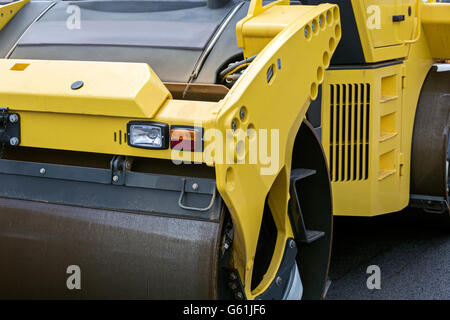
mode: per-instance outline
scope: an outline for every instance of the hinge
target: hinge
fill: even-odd
[[[401,67],[401,73],[402,79],[401,77],[402,84],[401,82],[402,88],[402,89],[406,88],[406,68],[404,64]]]

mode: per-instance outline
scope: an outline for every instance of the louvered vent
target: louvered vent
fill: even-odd
[[[370,84],[358,83],[360,84],[330,84],[330,168],[331,178],[333,182],[364,180],[368,179],[369,171],[369,140],[370,106]]]
[[[127,142],[127,134],[126,132],[122,132],[122,130],[120,130],[115,132],[114,131],[113,139],[114,137],[114,142],[121,144],[123,143],[126,144]]]

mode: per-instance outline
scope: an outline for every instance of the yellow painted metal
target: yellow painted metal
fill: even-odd
[[[406,44],[409,43],[414,43],[418,41],[420,39],[421,35],[421,31],[422,29],[420,24],[422,20],[422,10],[421,1],[416,1],[416,18],[414,30],[415,30],[413,37],[414,38],[410,40],[406,40],[402,41]],[[405,25],[402,25],[402,26],[405,31]],[[407,25],[406,28],[407,31],[409,29]]]
[[[237,27],[239,43],[243,48],[246,56],[251,55],[262,49],[256,58],[221,103],[221,108],[217,117],[216,127],[224,132],[231,129],[233,119],[237,125],[237,133],[240,129],[245,133],[249,128],[262,129],[276,129],[279,137],[279,168],[274,172],[262,174],[263,165],[225,164],[216,164],[216,176],[218,188],[233,218],[235,229],[235,238],[233,244],[233,263],[239,272],[243,280],[246,296],[252,299],[265,290],[271,283],[281,262],[286,240],[292,233],[287,213],[290,168],[294,139],[311,100],[316,98],[318,85],[322,82],[324,69],[328,68],[329,60],[341,36],[339,13],[338,6],[325,4],[304,10],[283,5],[281,9],[275,5],[261,8],[250,13]],[[278,236],[275,251],[267,273],[261,283],[255,290],[251,291],[251,282],[254,259],[264,206],[267,197],[278,232]],[[248,140],[257,138],[240,137],[235,133],[229,133],[234,136],[238,143],[225,146],[222,152],[230,151],[237,160],[249,160]],[[281,29],[277,35],[265,46],[271,33],[265,33],[262,17],[266,18],[270,32]],[[246,108],[248,115],[241,121],[238,113],[242,107]],[[290,23],[283,28],[284,16],[279,14],[282,8]],[[246,148],[238,153],[237,148],[240,140]],[[269,69],[273,70],[272,80],[268,81]],[[253,0],[251,8],[257,7]],[[320,18],[322,22],[320,28],[318,22]],[[314,22],[316,27],[312,28]]]
[[[147,64],[65,61],[23,60],[0,60],[0,97],[3,106],[21,115],[21,146],[136,156],[191,161],[197,161],[197,153],[185,152],[172,153],[171,150],[152,150],[130,147],[126,142],[127,122],[134,120],[151,120],[157,114],[158,121],[170,124],[193,125],[200,123],[206,129],[211,128],[218,108],[218,103],[198,101],[173,100],[168,90]],[[80,89],[72,90],[71,85],[76,81],[83,81],[84,85]]]
[[[101,62],[57,61],[27,60],[23,61],[2,59],[0,63],[0,70],[3,75],[0,79],[0,97],[4,106],[9,106],[19,110],[94,115],[145,118],[153,117],[166,100],[170,97],[170,93],[157,76],[146,64],[132,63],[115,63],[112,68],[110,63]],[[71,85],[77,81],[83,81],[84,85],[79,90],[72,90]]]
[[[263,7],[261,2],[256,1],[252,1],[249,10],[249,14],[236,25],[238,46],[244,49],[244,57],[250,57],[258,53],[282,30],[295,21],[298,17],[306,14],[310,11],[315,9],[315,6],[290,6],[288,1],[281,0],[273,2]],[[251,19],[251,23],[247,22]]]
[[[402,198],[398,198],[400,183],[400,145],[402,94],[402,65],[396,65],[376,69],[356,70],[327,70],[323,87],[323,107],[322,120],[323,126],[322,141],[326,155],[329,160],[332,180],[334,210],[336,214],[349,215],[374,215],[399,210],[408,204],[408,193]],[[333,122],[333,127],[327,125]]]
[[[173,152],[169,149],[163,150],[151,150],[132,147],[127,144],[127,122],[138,120],[155,120],[148,118],[137,118],[76,114],[38,112],[22,111],[11,107],[11,111],[19,113],[21,118],[21,146],[87,152],[123,155],[141,157],[188,161],[203,161],[203,157],[196,152]],[[192,126],[201,123],[206,130],[211,129],[214,122],[214,113],[218,107],[217,103],[174,100],[167,100],[158,113],[157,121],[172,124]]]
[[[323,86],[322,105],[322,142],[329,161],[332,180],[334,215],[371,216],[398,211],[407,206],[409,201],[412,135],[416,108],[422,85],[428,72],[435,61],[430,50],[430,39],[422,32],[417,42],[409,44],[410,48],[406,57],[395,64],[388,64],[382,67],[368,69],[336,70],[327,70]],[[342,102],[343,90],[346,90],[347,103]],[[370,89],[369,102],[361,97],[366,95]],[[354,90],[355,86],[363,86],[359,91]],[[351,132],[344,137],[345,131]],[[349,120],[343,121],[345,115]],[[363,174],[368,167],[367,174]]]
[[[423,5],[422,21],[425,35],[431,51],[431,55],[435,58],[450,59],[450,3],[432,3]]]
[[[407,57],[410,42],[415,42],[420,35],[420,16],[422,1],[412,0],[388,0],[384,1],[374,0],[351,0],[358,31],[366,62],[371,63]],[[393,22],[393,15],[401,15],[405,16],[405,20],[400,22]],[[411,8],[411,15],[408,14],[408,8]]]
[[[7,4],[0,6],[0,30],[2,30],[5,25],[15,16],[20,9],[27,4],[30,0],[21,0],[19,1],[18,1]]]
[[[450,3],[425,3],[419,0],[388,0],[380,2],[379,0],[351,0],[358,31],[366,62],[371,63],[385,61],[395,59],[404,58],[409,54],[410,44],[417,42],[421,37],[421,33],[425,32],[428,43],[434,58],[448,58],[450,50]],[[403,15],[406,20],[399,22],[393,22],[393,15]],[[411,10],[411,15],[409,15],[409,7]]]

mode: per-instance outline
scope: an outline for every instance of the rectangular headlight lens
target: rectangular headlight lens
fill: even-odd
[[[168,125],[163,123],[141,122],[130,122],[128,125],[128,141],[129,145],[136,147],[146,148],[153,149],[164,149],[168,148],[167,143]]]

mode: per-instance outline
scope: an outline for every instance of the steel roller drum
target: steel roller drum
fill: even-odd
[[[411,195],[424,195],[433,197],[429,199],[442,199],[448,213],[448,171],[449,137],[450,111],[450,71],[443,71],[439,72],[437,67],[433,67],[430,71],[423,86],[418,104],[414,126],[412,153],[411,184]]]
[[[6,299],[28,298],[139,299],[209,299],[217,297],[218,246],[221,229],[221,220],[211,221],[151,214],[135,213],[96,209],[31,201],[0,198],[0,298]],[[81,273],[81,289],[69,290],[66,284],[72,273],[67,273],[67,268],[72,265],[79,266]]]

